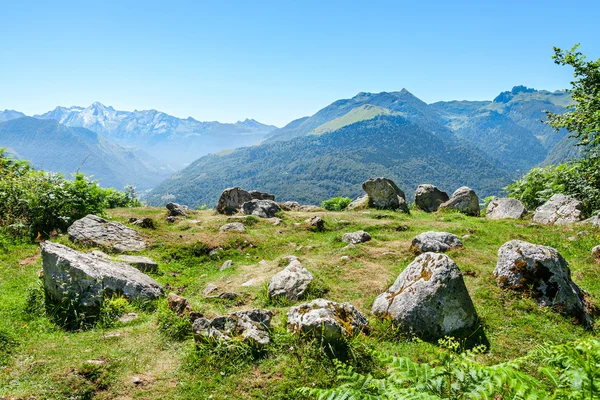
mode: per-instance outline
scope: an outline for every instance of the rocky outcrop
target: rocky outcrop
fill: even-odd
[[[494,220],[511,219],[521,219],[528,213],[522,202],[517,199],[511,198],[497,198],[490,202],[486,210],[486,218]]]
[[[533,244],[518,240],[512,240],[501,246],[498,252],[498,259],[494,274],[499,287],[525,292],[532,290],[530,293],[541,306],[553,307],[565,314],[573,316],[586,326],[590,326],[591,321],[584,305],[584,298],[581,290],[571,279],[570,270],[566,261],[556,249],[546,246]]]
[[[202,317],[195,320],[193,324],[193,329],[195,340],[199,342],[210,340],[230,340],[236,338],[240,338],[245,342],[257,346],[263,346],[270,343],[270,336],[269,331],[271,319],[274,314],[270,311],[257,309],[248,311],[240,311],[210,319]]]
[[[268,293],[269,297],[284,297],[290,300],[295,300],[301,298],[314,278],[314,276],[305,268],[301,264],[297,259],[292,259],[288,266],[283,270],[274,275],[268,285]]]
[[[267,193],[261,192],[255,190],[247,191],[239,187],[224,189],[219,199],[217,205],[217,212],[229,215],[233,214],[239,211],[244,203],[248,202],[254,199],[259,200],[266,200],[275,201],[275,196]]]
[[[458,267],[447,255],[429,252],[418,256],[399,276],[391,287],[375,299],[371,312],[378,317],[391,319],[400,329],[408,334],[414,334],[425,340],[435,340],[447,336],[464,337],[470,334],[477,325],[478,319],[474,306],[466,287],[461,273]]]
[[[368,233],[364,231],[360,230],[360,231],[353,232],[344,234],[341,240],[344,242],[354,244],[362,243],[371,240],[371,235]]]
[[[365,315],[360,312],[349,303],[337,303],[329,300],[321,299],[316,299],[309,303],[300,305],[291,308],[287,314],[287,324],[289,332],[304,334],[331,342],[339,340],[345,337],[350,337],[368,330],[368,321]]]
[[[480,216],[479,200],[475,192],[468,187],[464,186],[455,191],[450,199],[440,205],[439,210],[455,210],[470,216]]]
[[[369,198],[367,194],[360,196],[356,199],[349,203],[347,207],[347,210],[361,209],[367,208],[369,203]]]
[[[116,258],[118,262],[122,262],[131,265],[143,272],[148,273],[156,273],[158,270],[158,265],[156,261],[148,257],[141,256],[125,255],[121,255]]]
[[[68,232],[70,240],[91,246],[98,246],[120,252],[140,251],[144,249],[146,244],[143,238],[134,230],[116,222],[110,222],[97,216],[89,214],[85,217],[76,221],[68,228]]]
[[[555,194],[544,204],[536,209],[533,219],[534,222],[544,225],[561,225],[573,223],[581,221],[582,217],[581,210],[581,204],[577,199],[561,194]]]
[[[220,227],[219,231],[221,232],[234,231],[243,232],[245,231],[245,227],[242,223],[236,222],[232,222],[234,223],[228,223]]]
[[[412,251],[418,254],[428,252],[433,252],[440,253],[448,251],[450,249],[456,249],[463,248],[463,245],[458,236],[447,232],[442,232],[428,231],[420,234],[413,239],[411,247],[411,251]]]
[[[166,205],[166,207],[169,211],[169,216],[174,217],[180,216],[187,217],[186,209],[187,211],[187,206],[183,206],[177,203],[175,203],[171,202]]]
[[[430,184],[421,184],[415,192],[414,199],[416,206],[420,209],[427,212],[433,212],[437,211],[441,204],[449,200],[448,194],[446,192],[442,191],[435,186]]]
[[[397,210],[408,213],[409,211],[404,192],[390,179],[380,177],[378,178],[372,178],[364,182],[362,185],[363,190],[367,193],[368,199],[368,204],[370,208]]]
[[[78,305],[84,309],[98,309],[106,296],[116,294],[123,295],[132,300],[139,300],[143,301],[156,299],[164,294],[162,287],[151,278],[130,265],[111,261],[100,257],[76,251],[63,245],[47,241],[41,245],[42,251],[45,290],[49,298],[56,302],[61,302],[66,298],[77,301]]]
[[[270,218],[274,217],[277,212],[282,211],[278,204],[274,201],[270,200],[259,200],[255,199],[250,201],[246,202],[242,205],[242,212],[247,215],[252,215],[257,216],[263,218]]]

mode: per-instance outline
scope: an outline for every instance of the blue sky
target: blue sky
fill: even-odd
[[[375,92],[407,89],[426,102],[457,99],[479,100],[492,99],[500,92],[520,84],[541,89],[555,90],[569,87],[571,71],[552,62],[552,46],[568,47],[581,42],[581,50],[590,58],[600,58],[599,1],[371,1],[144,1],[0,1],[0,109],[14,109],[30,114],[44,112],[58,105],[89,105],[96,100],[123,110],[157,109],[181,117],[228,122],[249,118],[281,126],[293,119],[312,114],[336,99],[351,97],[362,91]]]

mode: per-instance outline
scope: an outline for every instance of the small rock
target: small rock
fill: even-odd
[[[145,217],[143,218],[136,219],[134,218],[130,219],[130,223],[131,223],[142,228],[151,229],[155,229],[155,225],[153,220],[151,218]]]
[[[459,238],[455,235],[447,232],[442,232],[429,231],[420,234],[413,239],[411,247],[411,251],[412,251],[418,254],[428,252],[435,252],[440,253],[448,251],[450,249],[454,249],[463,248],[463,245]]]
[[[226,260],[222,265],[220,268],[220,271],[222,271],[226,269],[231,267],[232,265],[232,260]]]
[[[282,222],[283,221],[279,218],[274,218],[273,221],[273,225],[276,226],[280,226]]]
[[[202,294],[206,296],[213,292],[217,290],[219,288],[214,284],[211,283],[206,286],[207,287],[203,290]]]
[[[342,262],[348,262],[350,260],[350,256],[344,255],[346,256],[341,256],[340,259]]]
[[[244,232],[245,231],[245,227],[242,223],[238,222],[234,222],[232,223],[228,223],[220,227],[219,231],[221,232],[234,231]]]
[[[596,263],[600,264],[600,245],[596,246],[592,249],[592,257]]]
[[[194,337],[197,342],[204,341],[210,339],[227,341],[236,338],[240,338],[244,341],[254,345],[263,346],[270,343],[270,338],[269,331],[271,319],[274,314],[270,311],[257,309],[248,311],[239,311],[224,316],[220,316],[213,319],[201,318],[194,321],[193,326]]]
[[[242,296],[238,293],[232,292],[224,292],[220,294],[219,295],[218,297],[222,299],[234,300],[241,297]]]
[[[243,287],[249,287],[257,285],[261,281],[257,278],[253,278],[247,281],[240,285]]]
[[[123,315],[119,318],[119,322],[123,324],[125,324],[133,321],[139,318],[138,314],[133,312],[129,313],[127,313]]]
[[[441,204],[449,200],[448,194],[440,190],[433,185],[429,184],[421,184],[417,189],[414,196],[415,203],[418,208],[424,211],[429,212],[433,212],[437,211]]]
[[[354,249],[356,248],[355,244],[351,243],[350,243],[342,249],[347,250]]]
[[[313,217],[306,220],[305,221],[308,225],[310,229],[318,231],[323,231],[324,229],[324,222],[322,218],[318,216],[313,216]]]
[[[171,202],[166,205],[166,207],[169,211],[169,216],[173,217],[180,216],[187,217],[187,212],[186,214],[187,207],[176,203]]]
[[[294,300],[302,297],[314,277],[306,268],[304,268],[298,260],[292,260],[286,268],[273,276],[268,286],[268,293],[269,297],[284,297],[290,300]]]
[[[219,252],[223,251],[223,249],[221,248],[215,248],[210,251],[209,254],[210,257],[214,257],[218,256]]]
[[[278,204],[274,201],[270,200],[259,200],[255,199],[250,201],[246,202],[242,205],[242,212],[247,215],[253,215],[257,216],[261,218],[271,218],[275,216],[281,209]]]
[[[143,382],[144,381],[140,378],[135,376],[135,377],[132,378],[132,383],[136,385],[141,385]]]
[[[169,293],[167,300],[169,308],[178,315],[182,316],[189,313],[191,310],[191,305],[187,299],[178,295],[174,293]]]
[[[168,223],[173,223],[177,222],[178,219],[176,217],[172,216],[168,216],[167,215],[166,220]]]
[[[343,235],[342,240],[344,242],[355,244],[366,242],[371,240],[371,238],[370,234],[366,232],[361,230],[362,231],[351,232],[353,233],[347,233]]]

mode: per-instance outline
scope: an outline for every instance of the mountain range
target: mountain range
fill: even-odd
[[[455,101],[427,104],[405,89],[397,92],[360,93],[350,99],[338,100],[309,117],[301,118],[269,133],[260,145],[202,157],[155,188],[148,197],[150,204],[161,204],[168,200],[177,201],[193,206],[204,204],[213,205],[223,188],[237,185],[250,189],[268,190],[282,200],[295,200],[312,203],[337,195],[355,197],[362,192],[360,183],[370,177],[381,175],[395,180],[410,196],[419,183],[432,183],[449,192],[463,185],[472,186],[482,197],[499,194],[507,183],[547,159],[562,161],[567,132],[555,130],[542,123],[545,110],[561,113],[571,101],[570,95],[564,91],[548,92],[518,86],[500,94],[492,101]],[[553,153],[560,142],[560,154]]]

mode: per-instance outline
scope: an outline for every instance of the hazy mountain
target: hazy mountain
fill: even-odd
[[[581,146],[577,146],[578,139],[574,138],[570,136],[565,136],[561,141],[557,143],[554,147],[548,154],[541,164],[543,166],[554,164],[558,164],[563,163],[570,160],[582,157],[584,154],[584,150],[585,148]]]
[[[161,160],[175,166],[181,167],[203,155],[228,149],[256,144],[277,127],[262,124],[254,120],[249,119],[235,123],[203,122],[191,118],[181,119],[156,110],[132,111],[120,111],[97,102],[86,108],[80,107],[58,107],[44,114],[34,116],[41,119],[52,119],[71,127],[83,127],[103,135],[112,141],[122,145],[139,147]]]
[[[451,144],[437,135],[399,115],[377,115],[372,118],[366,119],[317,135],[307,135],[284,141],[276,141],[238,150],[232,153],[203,157],[158,186],[149,194],[148,201],[152,204],[161,204],[169,199],[193,206],[204,204],[214,206],[222,190],[227,187],[237,185],[250,189],[265,190],[276,195],[278,200],[296,200],[305,203],[316,203],[333,196],[344,196],[355,197],[362,192],[361,183],[372,176],[385,176],[392,179],[411,196],[420,183],[432,183],[450,192],[463,185],[468,185],[476,189],[481,196],[495,194],[510,181],[510,173],[497,165],[479,152]]]
[[[122,189],[128,184],[132,184],[141,190],[151,188],[171,174],[172,170],[160,168],[160,163],[148,156],[141,155],[131,150],[111,143],[100,135],[85,128],[76,128],[64,126],[53,120],[44,120],[28,117],[24,117],[0,123],[0,147],[6,147],[9,152],[32,163],[34,167],[54,172],[59,172],[68,177],[74,172],[79,171],[98,179],[103,186]]]
[[[3,122],[18,118],[24,117],[26,115],[22,113],[14,110],[3,110],[5,111],[0,111],[0,122]]]

